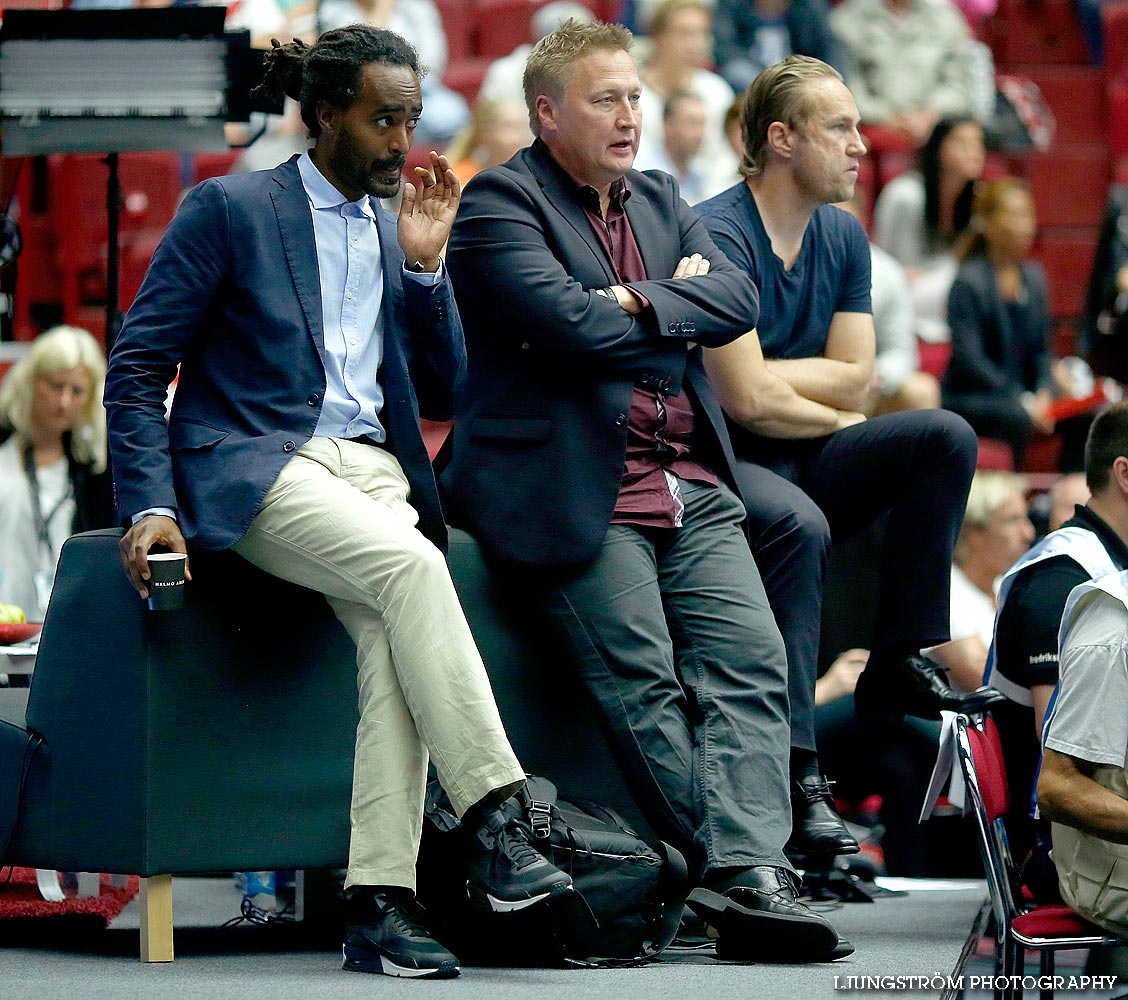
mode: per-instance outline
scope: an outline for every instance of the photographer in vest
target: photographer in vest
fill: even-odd
[[[1030,549],[1002,578],[994,636],[983,681],[1003,693],[1008,700],[991,708],[1001,736],[1012,804],[1007,821],[1008,835],[1015,858],[1023,858],[1037,839],[1038,827],[1031,818],[1032,792],[1041,751],[1042,724],[1058,677],[1058,634],[1069,593],[1078,585],[1128,568],[1128,479],[1116,474],[1117,463],[1128,466],[1128,402],[1106,408],[1092,423],[1085,450],[1085,473],[1091,496],[1087,504],[1077,504],[1072,517]],[[1027,865],[1028,883],[1038,878]],[[1041,830],[1048,848],[1047,830]]]

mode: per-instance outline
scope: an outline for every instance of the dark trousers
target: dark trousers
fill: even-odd
[[[759,864],[786,865],[782,850],[791,828],[787,768],[789,732],[785,650],[743,532],[744,507],[728,488],[682,483],[686,509],[681,528],[648,530],[612,524],[597,558],[576,570],[522,566],[518,576],[526,597],[539,603],[571,650],[581,678],[595,698],[631,793],[657,833],[684,852],[697,870]]]
[[[814,704],[823,593],[830,545],[850,537],[880,517],[887,516],[884,546],[878,580],[858,579],[857,586],[872,589],[877,612],[873,645],[924,647],[948,641],[950,568],[976,460],[978,442],[965,420],[949,412],[936,410],[896,413],[877,417],[814,441],[777,441],[739,436],[736,476],[749,516],[748,529],[753,552],[787,649],[793,747],[815,750]]]

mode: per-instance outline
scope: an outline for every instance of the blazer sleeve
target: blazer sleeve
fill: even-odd
[[[229,265],[230,219],[226,193],[215,179],[203,182],[188,194],[159,244],[139,292],[110,355],[104,395],[108,424],[108,434],[118,512],[123,519],[147,507],[177,507],[165,414],[167,390],[211,306]]]
[[[462,325],[449,278],[449,270],[435,285],[428,286],[408,279],[403,280],[409,335],[409,369],[421,416],[431,420],[444,421],[452,418],[455,399],[464,387],[466,373],[466,352]]]
[[[465,314],[488,318],[494,333],[563,363],[577,363],[604,376],[632,379],[653,366],[656,348],[684,355],[688,340],[716,346],[734,340],[755,325],[759,306],[754,285],[720,257],[699,220],[684,203],[658,206],[666,221],[676,225],[682,256],[701,251],[718,269],[701,279],[647,281],[633,284],[652,306],[634,317],[596,290],[612,283],[600,270],[587,240],[551,205],[533,178],[505,169],[493,169],[478,175],[466,189],[450,242],[449,260],[456,293]],[[590,256],[591,287],[573,277],[579,253]]]
[[[677,258],[700,254],[711,263],[708,275],[691,279],[657,278],[628,284],[647,299],[651,308],[639,316],[643,322],[653,322],[659,335],[683,336],[707,347],[724,346],[755,328],[759,320],[759,294],[756,285],[745,270],[735,265],[718,246],[697,214],[678,196],[676,182],[666,174],[660,174],[662,184],[667,185],[666,217],[676,220],[680,242]],[[647,236],[636,232],[636,238],[643,240]]]

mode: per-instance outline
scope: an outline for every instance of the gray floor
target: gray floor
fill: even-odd
[[[172,964],[143,966],[137,962],[136,908],[132,905],[103,933],[71,942],[13,941],[0,923],[0,996],[7,1000],[149,1000],[153,997],[266,1000],[314,997],[429,996],[515,1000],[555,1000],[567,997],[624,1000],[731,1000],[755,998],[816,1000],[855,993],[848,976],[946,976],[952,969],[984,894],[981,882],[953,883],[937,890],[915,885],[903,896],[881,896],[872,904],[829,904],[829,917],[858,950],[852,957],[829,966],[782,966],[723,963],[702,952],[677,954],[645,968],[613,970],[524,970],[467,968],[458,980],[426,983],[341,973],[338,953],[331,941],[313,942],[296,927],[256,928],[246,926],[219,931],[214,928],[238,911],[239,895],[229,880],[193,878],[174,880],[177,959]],[[910,995],[937,995],[937,991],[927,990]]]

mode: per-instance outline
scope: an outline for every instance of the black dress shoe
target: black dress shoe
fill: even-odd
[[[722,890],[702,886],[693,890],[688,897],[687,904],[718,932],[717,953],[719,957],[768,962],[799,963],[828,961],[840,944],[839,936],[828,920],[807,908],[797,899],[797,880],[788,869],[772,866],[756,866],[741,871],[734,879],[735,883]]]
[[[520,910],[556,895],[571,891],[573,887],[571,877],[551,864],[531,843],[528,832],[515,818],[501,808],[486,812],[477,830],[467,830],[466,850],[468,895],[472,903],[479,908],[502,912]]]
[[[856,715],[862,720],[870,720],[911,715],[921,718],[939,720],[943,710],[966,714],[979,713],[1006,699],[1004,695],[992,688],[982,687],[973,692],[963,693],[951,688],[945,676],[947,668],[923,656],[912,655],[890,666],[875,668],[872,663],[860,674],[854,694]]]
[[[791,780],[791,801],[793,821],[792,833],[786,849],[789,854],[810,855],[850,855],[860,852],[859,845],[835,810],[829,782],[823,775],[815,774]]]
[[[452,978],[458,976],[460,971],[458,959],[431,936],[424,923],[425,913],[410,890],[394,890],[389,891],[361,892],[350,896],[346,903],[347,920],[343,946],[343,970],[415,978]]]

